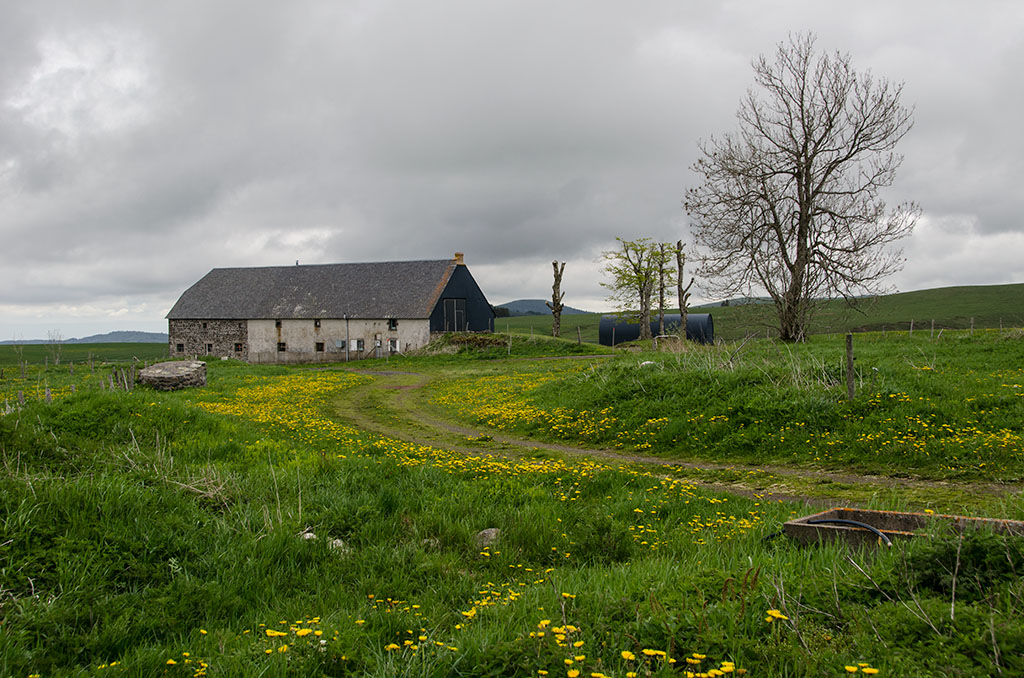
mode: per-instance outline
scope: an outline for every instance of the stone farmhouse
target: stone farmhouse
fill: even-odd
[[[253,363],[279,363],[354,360],[410,350],[427,345],[433,333],[456,331],[494,331],[494,312],[466,266],[461,252],[452,259],[436,260],[214,269],[184,292],[168,314],[170,357],[203,355],[235,358]]]

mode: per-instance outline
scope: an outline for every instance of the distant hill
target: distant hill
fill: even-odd
[[[739,297],[720,301],[710,302],[690,307],[696,309],[701,309],[748,305],[755,304],[768,304],[773,303],[769,297]]]
[[[109,333],[93,335],[85,337],[64,339],[61,343],[69,344],[118,343],[168,343],[168,334],[162,333],[135,331],[114,331]],[[30,340],[10,340],[0,341],[0,344],[10,345],[14,344],[23,345],[30,345],[51,343],[49,339],[34,339]]]
[[[816,312],[810,326],[810,334],[822,334],[867,331],[908,331],[913,320],[916,332],[938,333],[944,329],[993,328],[1024,328],[1024,283],[1000,285],[959,286],[915,291],[858,299],[856,308],[851,308],[841,300],[825,302]],[[716,338],[734,340],[752,336],[770,336],[778,322],[773,305],[762,300],[737,298],[729,300],[729,305],[702,305],[691,310],[713,314]],[[601,313],[594,313],[563,318],[561,330],[564,336],[575,337],[578,330],[584,341],[597,342]],[[501,319],[497,327],[503,330],[507,327],[514,332],[529,332],[551,327],[536,317]]]
[[[499,307],[508,309],[512,317],[524,316],[550,315],[551,311],[546,305],[544,300],[534,299],[525,299],[512,301],[498,305]],[[562,315],[584,314],[589,312],[567,306],[563,306]]]

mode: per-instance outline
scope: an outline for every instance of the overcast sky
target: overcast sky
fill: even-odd
[[[975,1],[665,1],[329,1],[61,2],[0,0],[0,339],[45,337],[50,330],[71,337],[119,329],[166,331],[165,313],[185,289],[214,267],[445,258],[460,250],[491,303],[550,296],[551,259],[565,260],[565,303],[594,310],[606,308],[597,259],[619,237],[687,238],[688,226],[681,204],[701,138],[735,129],[735,109],[752,79],[751,60],[798,31],[814,31],[819,50],[849,52],[856,67],[904,84],[904,103],[915,107],[915,127],[899,146],[906,159],[888,198],[920,202],[924,212],[913,237],[903,242],[907,265],[890,283],[900,291],[964,284],[1024,282],[1024,86],[1024,3]]]

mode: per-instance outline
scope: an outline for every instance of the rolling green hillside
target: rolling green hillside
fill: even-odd
[[[833,301],[823,304],[812,323],[812,333],[834,333],[852,331],[908,330],[913,319],[915,331],[931,331],[932,321],[936,332],[948,328],[969,328],[973,319],[975,328],[1024,326],[1024,284],[950,287],[902,293],[860,300],[856,308],[850,308],[844,301]],[[773,307],[770,303],[691,310],[694,312],[711,312],[714,318],[716,337],[729,340],[770,332],[775,320]],[[579,326],[583,341],[597,342],[600,313],[562,316],[562,337],[575,338]],[[495,330],[544,334],[551,332],[550,317],[499,318]]]

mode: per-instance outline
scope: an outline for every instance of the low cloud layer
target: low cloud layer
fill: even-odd
[[[838,12],[826,2],[649,3],[630,7],[614,2],[297,2],[256,7],[244,2],[106,3],[0,2],[0,264],[8,283],[0,287],[0,338],[45,336],[48,328],[69,336],[116,329],[166,329],[163,316],[182,291],[213,267],[448,257],[460,250],[492,302],[549,295],[551,259],[566,260],[566,304],[593,309],[605,307],[597,258],[619,237],[687,238],[687,220],[680,206],[700,139],[734,129],[737,103],[752,80],[750,61],[796,31],[815,31],[820,49],[850,52],[856,66],[905,85],[904,100],[915,107],[916,126],[900,148],[906,159],[890,197],[919,202],[925,212],[915,235],[903,244],[908,264],[891,282],[899,289],[1024,281],[1021,179],[1024,174],[1024,133],[1015,122],[1024,94],[1016,84],[1024,56],[1024,11],[1018,3],[864,2]]]

